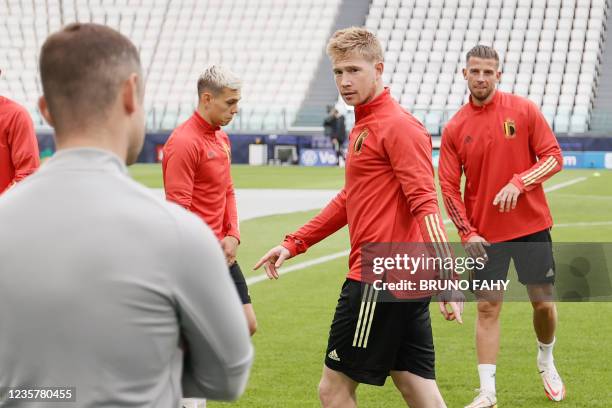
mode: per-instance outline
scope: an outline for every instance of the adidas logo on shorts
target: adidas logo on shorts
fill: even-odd
[[[554,276],[554,270],[552,268],[546,273],[545,277],[548,277],[546,278]]]
[[[334,348],[328,355],[329,358],[336,361],[340,361],[340,359],[338,355],[337,354],[336,350]]]

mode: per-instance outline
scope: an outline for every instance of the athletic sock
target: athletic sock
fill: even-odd
[[[555,337],[550,344],[544,344],[538,340],[538,350],[537,361],[539,366],[545,365],[549,365],[553,363],[553,349],[556,339]]]
[[[495,377],[496,373],[496,364],[479,364],[478,369],[480,380],[480,389],[488,391],[494,394],[496,393]]]

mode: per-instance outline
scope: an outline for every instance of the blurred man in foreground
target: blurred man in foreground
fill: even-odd
[[[128,39],[112,29],[94,24],[72,24],[48,37],[40,52],[40,69],[44,95],[39,102],[40,112],[55,130],[58,151],[41,170],[0,197],[0,368],[0,387],[22,388],[43,387],[73,387],[71,394],[79,407],[177,407],[182,395],[226,400],[237,399],[245,389],[253,354],[240,303],[227,272],[224,257],[212,233],[197,217],[170,203],[157,199],[150,191],[129,178],[125,165],[135,162],[144,141],[143,84],[141,66],[136,48]],[[24,400],[8,400],[5,406],[19,406]]]

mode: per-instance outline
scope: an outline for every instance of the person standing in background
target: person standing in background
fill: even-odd
[[[191,118],[174,130],[164,147],[162,165],[164,187],[167,200],[175,203],[194,213],[211,227],[218,239],[225,254],[230,273],[242,302],[251,335],[255,333],[257,326],[256,318],[244,276],[236,260],[236,255],[240,239],[237,208],[231,173],[231,153],[229,137],[220,127],[229,124],[238,110],[238,103],[241,97],[241,81],[235,74],[221,66],[211,65],[198,79],[197,86],[199,101],[198,107]]]
[[[332,143],[337,156],[338,166],[344,166],[344,161],[343,146],[346,139],[346,130],[345,117],[340,113],[336,107],[334,107],[331,113],[335,119],[335,124],[331,137]]]
[[[17,103],[3,96],[0,96],[0,194],[35,171],[40,166],[40,162],[38,144],[32,121],[26,109]]]
[[[545,393],[550,400],[560,401],[565,398],[565,386],[554,364],[553,347],[556,341],[557,310],[552,298],[555,275],[555,266],[550,232],[553,222],[542,184],[562,169],[563,162],[561,150],[555,136],[537,106],[527,99],[497,90],[496,86],[501,76],[498,53],[491,46],[477,45],[468,52],[463,73],[470,91],[470,99],[447,124],[442,135],[439,169],[439,178],[443,197],[447,212],[455,225],[468,253],[474,258],[483,257],[488,259],[484,269],[474,271],[473,278],[480,280],[506,280],[511,258],[514,262],[519,280],[526,288],[533,307],[533,325],[537,339],[537,354],[536,363],[543,382]],[[487,408],[496,406],[496,366],[500,340],[500,316],[503,300],[503,292],[481,291],[476,293],[478,301],[478,314],[476,324],[476,346],[480,384],[478,394],[466,408]],[[465,173],[465,193],[461,194],[461,178]]]

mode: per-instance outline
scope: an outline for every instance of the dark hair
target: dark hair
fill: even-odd
[[[47,38],[41,49],[39,63],[43,91],[50,113],[54,120],[56,128],[60,127],[84,125],[105,117],[116,98],[121,84],[133,73],[141,75],[141,66],[138,51],[130,40],[118,32],[106,26],[88,23],[75,23],[67,26]],[[139,93],[143,96],[143,87],[141,81]]]
[[[495,59],[499,64],[499,58],[498,54],[494,48],[489,46],[483,45],[477,45],[471,49],[466,55],[466,64],[468,63],[470,58],[472,57],[486,59]]]

